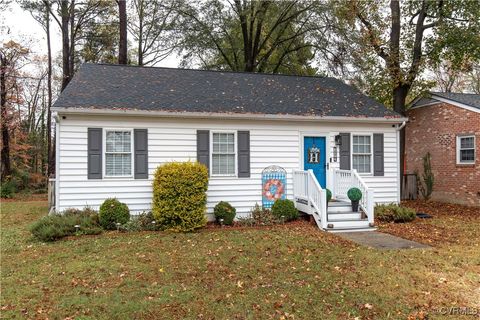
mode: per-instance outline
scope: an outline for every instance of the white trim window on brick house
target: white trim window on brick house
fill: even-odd
[[[475,151],[475,135],[459,135],[456,140],[456,144],[457,164],[474,164],[476,156]]]
[[[124,129],[105,129],[105,177],[132,177],[133,159],[132,155],[133,137],[132,130]]]
[[[372,174],[372,139],[371,135],[352,135],[352,168],[357,170],[358,173],[368,174]]]

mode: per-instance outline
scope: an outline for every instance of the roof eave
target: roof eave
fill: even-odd
[[[416,102],[418,102],[419,98],[415,99],[412,103],[412,107],[408,109],[411,110],[423,107],[430,106],[442,103],[447,103],[467,110],[475,112],[480,113],[480,109],[477,108],[470,105],[459,102],[455,100],[443,97],[434,93],[430,93],[432,98],[436,100],[437,100],[437,102],[415,105]]]
[[[59,115],[78,114],[91,115],[103,115],[138,116],[149,116],[169,118],[183,117],[184,118],[204,118],[250,120],[257,120],[310,121],[336,122],[393,123],[401,123],[409,119],[405,117],[369,117],[327,116],[305,115],[277,114],[232,113],[198,112],[181,112],[136,110],[129,109],[121,110],[104,109],[61,107],[54,107],[51,109]]]

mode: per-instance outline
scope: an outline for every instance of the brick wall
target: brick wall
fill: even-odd
[[[411,110],[407,112],[409,119],[406,128],[406,171],[411,174],[417,170],[420,174],[424,172],[422,158],[427,152],[431,153],[432,170],[435,176],[434,190],[432,196],[433,200],[464,204],[474,206],[480,206],[480,113],[471,111],[445,103]],[[471,134],[475,134],[476,150],[476,163],[471,165],[457,165],[456,160],[456,135],[461,134]]]

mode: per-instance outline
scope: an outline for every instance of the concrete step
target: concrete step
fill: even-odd
[[[360,227],[355,227],[351,228],[340,228],[326,229],[325,231],[333,233],[352,232],[361,232],[374,231],[378,229],[374,227],[366,227],[368,228]]]
[[[349,220],[353,220],[355,219],[360,220],[362,214],[359,212],[345,211],[347,212],[337,212],[339,213],[329,211],[328,214],[328,221],[337,221],[346,219]]]
[[[361,220],[355,219],[353,220],[342,220],[334,221],[328,220],[327,225],[327,229],[349,228],[370,228],[369,223],[367,219]],[[330,227],[328,227],[328,226],[332,226]]]

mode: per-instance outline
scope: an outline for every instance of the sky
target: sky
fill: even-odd
[[[22,10],[19,4],[12,2],[6,10],[0,12],[0,39],[1,43],[10,40],[23,42],[28,41],[30,49],[35,53],[41,55],[46,55],[47,53],[46,37],[45,32],[38,22],[31,16],[29,12]],[[62,47],[60,29],[55,21],[51,21],[51,39],[52,55],[54,59],[61,55],[61,45]],[[179,59],[173,55],[156,64],[156,66],[169,67],[177,67],[179,63]]]

